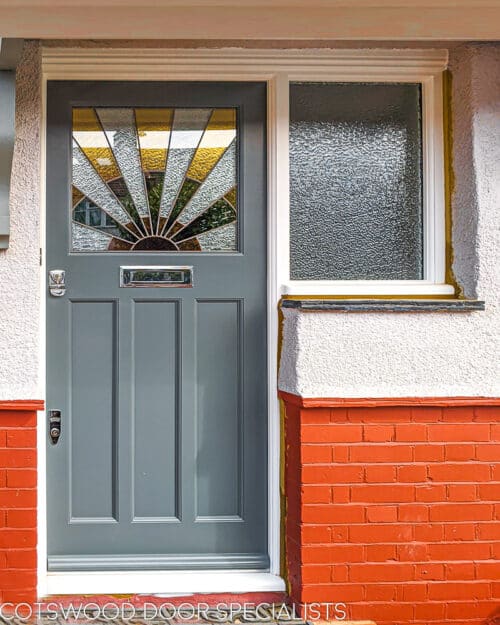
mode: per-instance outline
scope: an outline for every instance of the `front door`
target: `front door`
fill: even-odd
[[[264,569],[268,567],[267,533],[266,190],[265,137],[266,89],[263,83],[125,82],[48,82],[47,171],[47,269],[52,272],[47,295],[47,405],[54,435],[47,440],[48,486],[48,566],[54,571],[161,569]]]

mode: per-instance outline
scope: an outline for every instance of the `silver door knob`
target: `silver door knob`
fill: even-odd
[[[49,291],[52,296],[57,297],[63,297],[66,291],[65,280],[65,270],[59,269],[49,270]]]

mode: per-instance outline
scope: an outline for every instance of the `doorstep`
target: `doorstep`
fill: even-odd
[[[215,571],[106,571],[96,572],[49,572],[46,577],[43,595],[60,595],[145,594],[149,595],[158,594],[162,596],[177,595],[191,595],[195,593],[227,593],[230,588],[232,593],[285,592],[285,582],[281,577],[262,571]]]

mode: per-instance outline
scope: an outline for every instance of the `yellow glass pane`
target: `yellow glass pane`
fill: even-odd
[[[83,193],[73,185],[72,188],[72,206],[74,207],[85,197]]]
[[[73,137],[103,180],[107,182],[121,176],[120,171],[106,137],[99,122],[94,109],[88,108],[73,108]]]
[[[212,114],[203,136],[189,168],[186,176],[202,183],[203,182],[236,136],[236,109],[215,109]]]
[[[234,207],[236,207],[237,197],[237,192],[236,187],[234,187],[223,197]]]
[[[143,171],[154,171],[165,172],[170,133],[172,124],[173,109],[148,109],[142,108],[135,110],[136,121],[141,157]]]

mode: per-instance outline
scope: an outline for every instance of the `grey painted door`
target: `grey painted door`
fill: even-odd
[[[47,409],[61,411],[61,435],[57,444],[47,441],[48,487],[48,550],[50,570],[245,568],[267,568],[267,458],[265,84],[258,83],[49,82],[48,89],[47,170],[47,268],[66,270],[66,293],[61,297],[47,294]],[[120,287],[121,267],[192,267],[192,284],[162,288],[154,285]],[[160,273],[140,269],[134,278],[161,280]],[[177,280],[179,272],[162,276]]]

